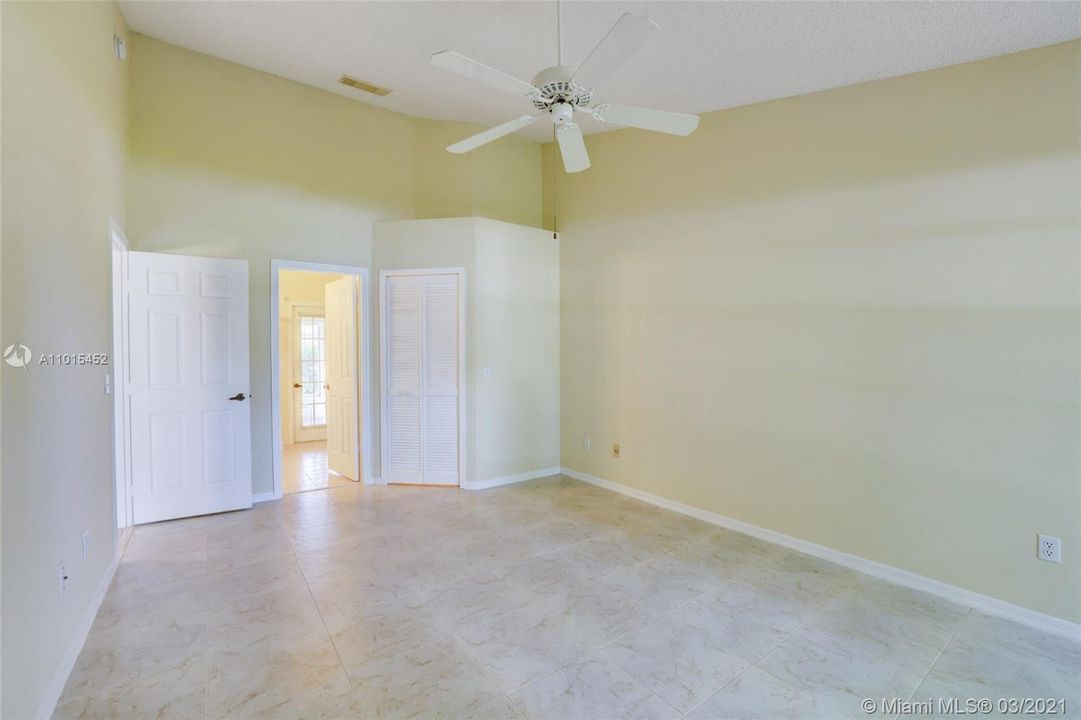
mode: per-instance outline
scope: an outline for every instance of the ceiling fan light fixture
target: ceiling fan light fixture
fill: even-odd
[[[548,113],[555,129],[555,136],[567,173],[579,172],[591,167],[580,126],[574,121],[574,112],[584,112],[600,122],[683,136],[697,129],[699,118],[695,115],[611,104],[592,104],[594,87],[622,66],[659,33],[659,28],[647,15],[623,14],[578,68],[562,65],[562,42],[559,36],[558,65],[541,71],[528,83],[453,51],[437,52],[430,57],[431,64],[465,77],[517,95],[530,101],[537,111]],[[446,148],[453,153],[464,153],[511,133],[533,122],[537,116],[522,116],[467,138]]]

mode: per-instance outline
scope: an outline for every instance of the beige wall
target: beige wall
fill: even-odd
[[[113,33],[126,34],[123,21],[112,3],[28,3],[0,2],[2,89],[2,311],[3,345],[21,341],[35,352],[110,353],[110,255],[107,225],[110,216],[123,223],[125,215],[125,151],[128,65],[113,57]],[[3,365],[2,418],[2,656],[3,718],[26,718],[44,710],[64,679],[58,676],[86,613],[94,610],[95,593],[115,555],[115,517],[113,509],[111,397],[103,394],[105,368],[31,366],[28,372]],[[65,595],[58,594],[58,570],[64,563],[70,577]],[[82,558],[81,535],[90,533],[90,556]]]
[[[901,568],[1074,621],[1081,620],[1081,547],[1079,236],[1081,229],[1081,41],[1000,58],[710,114],[692,137],[681,139],[628,130],[587,138],[593,169],[557,178],[562,290],[562,453],[565,466],[737,519]],[[1062,537],[1063,565],[1036,560],[1036,533]],[[623,448],[618,461],[607,450],[617,441]]]
[[[475,216],[536,227],[540,227],[542,220],[541,160],[542,146],[522,137],[510,136],[466,154],[453,154],[446,151],[447,146],[479,131],[479,127],[473,124],[420,119],[416,120],[416,218],[441,218]]]
[[[477,218],[386,222],[376,226],[373,259],[372,407],[380,407],[379,312],[379,274],[382,270],[462,267],[465,273],[463,310],[466,314],[464,378],[467,398],[464,448],[468,459],[464,485],[482,483],[511,475],[555,467],[559,465],[559,288],[558,245],[549,231]],[[380,427],[373,431],[374,454],[379,457]],[[490,379],[482,376],[485,366],[493,370]]]
[[[413,218],[421,214],[469,215],[478,213],[521,222],[540,222],[540,147],[514,137],[467,163],[449,162],[441,138],[476,131],[472,126],[419,120],[136,35],[131,46],[131,122],[129,168],[129,238],[139,250],[245,258],[250,264],[253,487],[256,493],[271,491],[271,359],[269,355],[269,259],[277,258],[362,266],[370,266],[372,225],[380,220]],[[509,166],[500,194],[489,193],[483,183],[495,182],[484,169],[496,163]],[[461,194],[441,195],[449,187]]]

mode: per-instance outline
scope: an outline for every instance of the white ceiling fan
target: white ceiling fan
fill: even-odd
[[[650,17],[626,13],[620,18],[577,69],[562,64],[561,27],[557,31],[559,64],[541,71],[528,83],[456,52],[447,50],[433,54],[429,60],[435,66],[516,94],[530,101],[539,113],[523,115],[451,145],[446,149],[453,153],[465,153],[529,125],[546,112],[551,116],[565,169],[569,174],[590,168],[590,162],[580,127],[574,121],[574,112],[587,113],[597,120],[618,125],[683,136],[688,135],[697,128],[700,119],[695,115],[604,103],[593,104],[594,89],[659,33],[659,28]]]

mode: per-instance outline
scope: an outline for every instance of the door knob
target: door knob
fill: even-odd
[[[246,398],[245,394],[241,392],[242,393],[238,393],[234,396],[229,398],[229,400],[236,401],[244,401]]]
[[[325,389],[330,389],[330,385],[328,384],[324,384]]]
[[[293,387],[298,389],[302,387],[303,386],[299,383],[293,383]]]

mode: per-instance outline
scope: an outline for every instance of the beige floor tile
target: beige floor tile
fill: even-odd
[[[298,638],[272,637],[240,649],[216,650],[209,654],[207,676],[207,718],[249,717],[286,718],[296,717],[315,718],[361,717],[349,684],[334,648],[328,637],[324,633]]]
[[[768,674],[753,668],[749,668],[708,699],[686,717],[695,720],[813,720],[837,720],[839,716],[835,710],[823,706],[811,696],[786,685]]]
[[[427,611],[401,603],[391,602],[365,608],[364,612],[357,614],[351,622],[342,622],[332,630],[332,638],[347,672],[374,660],[386,660],[430,644],[449,639],[449,635]]]
[[[123,623],[103,631],[91,631],[76,662],[65,688],[65,694],[76,696],[107,694],[122,688],[131,687],[144,677],[202,662],[205,656],[207,644],[207,625],[202,615],[176,617],[155,624],[135,623]]]
[[[841,567],[559,476],[481,492],[410,487],[367,487],[351,484],[299,493],[243,511],[136,527],[56,710],[57,718],[482,718],[489,719],[668,718],[689,710],[693,717],[863,717],[859,702],[869,697],[1061,696],[1067,699],[1067,718],[1081,710],[1081,646]],[[318,457],[296,464],[301,472],[322,470]]]
[[[494,710],[505,698],[494,683],[486,677],[454,640],[446,640],[413,651],[389,660],[374,661],[350,670],[356,695],[363,711],[370,720],[418,718],[455,718],[484,717],[486,712]]]
[[[1046,635],[1001,619],[973,612],[941,655],[917,692],[917,697],[979,698],[1063,698],[1066,702],[1067,717],[1081,717],[1081,645],[1059,637]]]
[[[612,662],[667,703],[682,713],[688,712],[714,693],[748,666],[747,661],[726,651],[721,637],[707,625],[700,626],[687,624],[672,616],[666,616],[645,624],[616,640],[599,652],[599,656]]]
[[[705,594],[673,610],[671,614],[675,620],[692,627],[700,628],[713,634],[719,646],[727,652],[754,663],[799,628],[817,611],[817,607],[803,605],[787,596],[771,594],[749,586],[730,583]]]
[[[567,666],[511,695],[529,720],[569,719],[582,720],[608,720],[612,718],[623,718],[629,720],[665,720],[679,718],[681,714],[659,698],[612,663],[602,659],[591,659]]]
[[[701,573],[688,563],[674,560],[665,555],[610,575],[598,581],[601,584],[624,592],[637,599],[653,611],[663,613],[706,592],[715,586]]]
[[[67,692],[52,717],[64,720],[143,720],[147,718],[158,718],[162,720],[202,720],[205,716],[205,688],[206,674],[204,662],[201,657],[198,661],[158,673],[141,675],[128,683],[116,686],[103,686],[86,693]]]
[[[470,628],[461,634],[463,645],[486,674],[497,682],[504,692],[513,692],[527,683],[547,675],[562,666],[585,655],[591,647],[577,634],[571,617],[555,608],[551,602],[540,601],[489,623]]]
[[[521,586],[493,574],[483,574],[456,581],[430,589],[424,596],[426,606],[449,631],[458,632],[513,612],[525,607],[533,598],[530,593]]]
[[[758,667],[791,686],[813,695],[839,713],[857,717],[861,711],[860,702],[867,698],[908,698],[917,688],[934,658],[922,663],[903,649],[886,648],[885,655],[879,645],[869,652],[867,646],[846,644],[843,639],[804,629],[784,641],[757,663]]]

